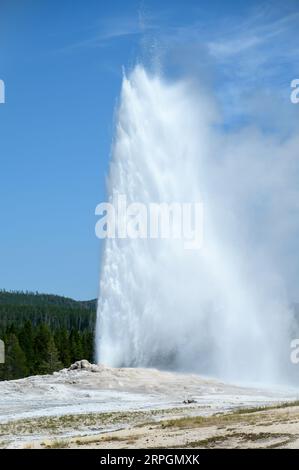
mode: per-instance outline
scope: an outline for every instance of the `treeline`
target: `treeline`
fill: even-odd
[[[5,342],[5,364],[0,364],[0,380],[10,380],[38,374],[48,374],[68,366],[72,363],[84,358],[92,362],[94,355],[94,336],[96,309],[96,301],[78,302],[74,300],[42,294],[22,293],[0,291],[0,338]]]
[[[43,304],[45,305],[36,305],[2,304],[0,303],[0,331],[13,324],[17,325],[19,327],[23,325],[26,321],[30,321],[34,327],[41,323],[46,323],[52,330],[66,328],[69,332],[72,328],[81,331],[85,329],[90,330],[94,330],[95,318],[95,310],[77,307],[69,307]]]
[[[8,291],[0,288],[0,304],[25,305],[39,305],[46,306],[53,305],[61,307],[81,308],[84,309],[95,310],[96,306],[96,298],[88,301],[77,301],[73,299],[66,297],[51,294],[47,294],[35,292],[25,291]]]

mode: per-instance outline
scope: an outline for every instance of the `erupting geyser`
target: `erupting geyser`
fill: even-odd
[[[151,366],[194,371],[233,380],[260,381],[278,381],[288,352],[288,315],[283,288],[268,263],[267,253],[248,235],[253,224],[247,204],[248,198],[236,172],[245,172],[241,154],[235,169],[235,178],[229,178],[228,166],[224,166],[226,140],[217,136],[213,122],[215,118],[214,106],[191,82],[169,83],[158,76],[150,76],[141,66],[137,66],[128,78],[124,76],[108,185],[109,201],[113,203],[118,194],[126,196],[128,202],[163,203],[204,201],[204,244],[200,250],[187,250],[174,240],[129,239],[109,238],[105,241],[101,275],[97,327],[97,361],[113,366]],[[257,139],[255,152],[262,152],[263,142]],[[242,152],[242,141],[234,152]]]

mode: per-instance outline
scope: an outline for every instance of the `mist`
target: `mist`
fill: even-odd
[[[153,367],[195,372],[237,382],[284,383],[291,381],[293,373],[289,358],[294,318],[290,305],[296,298],[298,255],[293,253],[298,233],[298,133],[293,130],[283,135],[266,131],[259,123],[226,129],[222,120],[221,105],[215,94],[188,76],[170,80],[160,73],[150,72],[139,64],[123,80],[116,122],[108,184],[108,200],[113,203],[118,194],[126,195],[128,202],[154,203],[191,202],[203,201],[204,209],[204,243],[200,250],[186,250],[175,240],[106,239],[102,261],[96,335],[97,361],[113,366]],[[256,113],[257,107],[252,100],[252,105]]]

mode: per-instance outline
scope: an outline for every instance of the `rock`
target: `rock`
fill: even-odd
[[[197,403],[195,399],[186,399],[182,402],[185,404],[190,404]]]
[[[89,361],[82,359],[84,360],[79,361],[81,362],[81,369],[90,369],[92,366],[93,365],[89,363]]]
[[[77,361],[73,364],[70,366],[68,370],[90,370],[92,369],[94,365],[90,364],[88,360],[82,359],[84,360]]]
[[[106,369],[106,367],[102,364],[92,364],[87,360],[84,359],[82,360],[77,361],[68,368],[67,371],[82,370],[92,372],[100,372]]]

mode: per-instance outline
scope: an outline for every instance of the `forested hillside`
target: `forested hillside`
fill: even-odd
[[[36,292],[10,291],[1,290],[0,288],[0,305],[4,304],[23,305],[40,305],[47,306],[51,305],[58,306],[78,308],[78,307],[88,309],[94,310],[96,307],[96,299],[88,301],[77,301],[73,299],[61,296],[50,294],[43,294]]]
[[[94,334],[96,310],[96,300],[83,302],[59,296],[26,292],[9,292],[2,290],[0,294],[0,338],[5,342],[6,356],[5,364],[0,364],[0,380],[16,379],[30,375],[50,373],[63,367],[68,367],[72,362],[84,358],[92,362],[94,354]]]

